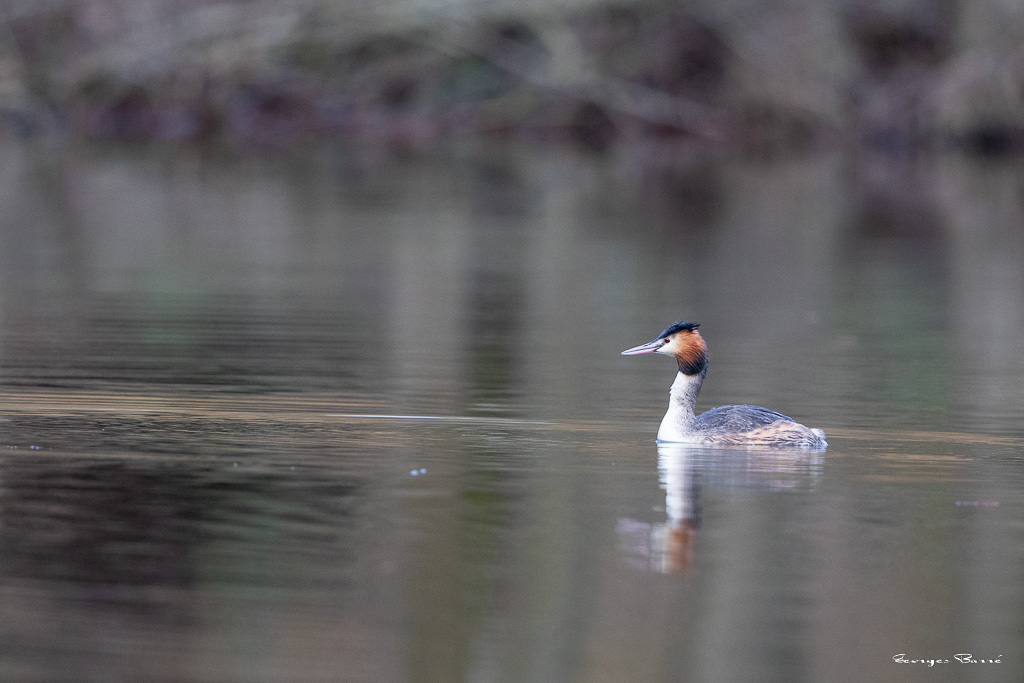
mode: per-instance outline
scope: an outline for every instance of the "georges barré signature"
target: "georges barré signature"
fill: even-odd
[[[953,655],[952,659],[918,659],[908,658],[906,653],[901,653],[893,656],[894,662],[900,663],[924,664],[930,668],[936,664],[945,664],[953,662],[957,662],[967,664],[1002,664],[1001,654],[994,658],[984,658],[978,657],[969,653],[962,653]]]

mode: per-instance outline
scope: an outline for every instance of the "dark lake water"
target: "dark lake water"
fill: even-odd
[[[669,147],[624,147],[605,157],[509,145],[399,154],[330,146],[294,155],[206,156],[188,151],[2,148],[0,171],[0,681],[553,681],[1019,681],[1024,672],[1024,174],[1018,164],[945,158],[898,161],[823,154],[781,159],[703,159]],[[827,432],[827,452],[657,447],[654,440],[675,368],[667,358],[619,356],[679,318],[701,322],[712,360],[701,407],[741,401],[765,405]],[[1001,663],[960,663],[958,653]]]

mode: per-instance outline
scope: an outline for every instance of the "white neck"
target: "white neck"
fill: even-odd
[[[687,375],[678,371],[677,376],[670,389],[670,398],[668,410],[662,421],[658,434],[658,441],[674,442],[692,441],[693,424],[695,417],[695,410],[697,398],[704,378],[704,373],[693,375]]]

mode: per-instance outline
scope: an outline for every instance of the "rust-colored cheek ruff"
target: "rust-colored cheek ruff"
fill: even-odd
[[[707,349],[706,344],[698,332],[694,332],[683,335],[677,341],[675,354],[680,372],[687,375],[696,375],[705,371],[707,366]]]

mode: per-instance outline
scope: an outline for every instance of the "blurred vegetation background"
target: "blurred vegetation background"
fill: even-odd
[[[232,141],[247,144],[288,145],[325,136],[418,146],[465,136],[515,136],[533,140],[569,139],[599,151],[629,138],[671,137],[707,146],[767,150],[840,143],[901,153],[921,149],[961,149],[990,155],[1024,151],[1024,4],[997,0],[686,0],[388,0],[3,0],[0,11],[0,107],[3,135],[21,138],[73,135],[104,140]]]

